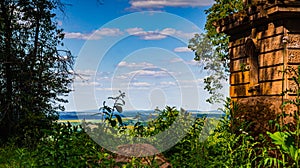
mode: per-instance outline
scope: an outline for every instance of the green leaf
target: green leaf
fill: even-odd
[[[112,112],[112,109],[110,107],[106,106],[102,107],[110,113]]]
[[[120,106],[115,106],[116,110],[120,113],[124,112],[123,111],[122,107]]]
[[[288,152],[293,160],[296,161],[297,161],[298,155],[297,148],[296,150],[295,146],[291,145],[291,147],[290,145],[288,150],[290,150]]]
[[[112,127],[115,127],[117,123],[115,120],[111,120],[110,123]]]
[[[270,137],[272,140],[274,144],[278,145],[282,146],[281,147],[284,151],[292,156],[292,154],[291,152],[295,153],[294,152],[295,149],[293,149],[294,143],[294,139],[292,135],[288,132],[276,132],[272,134],[273,133],[267,132],[267,133]]]
[[[120,125],[123,125],[121,116],[116,114],[115,115],[115,116],[117,119]]]
[[[272,134],[273,133],[268,132],[267,133],[273,141],[273,143],[279,145],[283,145],[285,144],[285,140],[286,136],[283,132],[276,132]]]

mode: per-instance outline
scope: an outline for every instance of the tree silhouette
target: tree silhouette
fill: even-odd
[[[69,51],[62,50],[58,50],[58,46],[63,44],[62,40],[64,36],[61,29],[57,29],[57,23],[54,21],[55,15],[52,11],[57,8],[62,9],[63,4],[58,0],[4,0],[0,2],[0,11],[1,15],[0,22],[0,89],[1,93],[0,102],[0,139],[5,141],[12,136],[17,136],[24,144],[27,140],[32,141],[36,140],[41,136],[41,130],[49,127],[52,122],[58,118],[57,109],[63,110],[63,106],[60,105],[61,102],[67,102],[63,97],[71,91],[69,86],[72,81],[74,74],[72,70],[73,62],[73,57]]]

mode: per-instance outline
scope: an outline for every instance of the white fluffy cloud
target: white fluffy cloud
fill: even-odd
[[[174,52],[192,52],[192,50],[187,47],[178,47],[174,49]]]
[[[134,82],[130,84],[130,86],[135,87],[149,87],[152,85],[150,83],[146,82]]]
[[[97,40],[102,38],[106,36],[106,37],[111,36],[116,36],[121,35],[124,33],[117,28],[101,28],[101,29],[93,31],[94,32],[89,33],[71,32],[66,32],[65,34],[65,38],[70,39],[75,39],[92,40]]]
[[[168,36],[165,34],[160,33],[162,32],[155,30],[157,31],[146,31],[141,28],[137,28],[138,27],[134,28],[130,28],[125,31],[130,35],[138,36],[139,37],[144,40],[158,40],[166,38]]]
[[[129,2],[131,6],[130,8],[132,9],[151,8],[163,8],[168,6],[171,7],[194,7],[205,6],[209,6],[213,4],[214,0],[130,0],[130,2]]]
[[[189,39],[193,37],[196,32],[185,32],[178,30],[177,30],[173,28],[166,28],[161,30],[147,31],[142,28],[134,27],[136,28],[132,28],[126,29],[126,32],[130,35],[138,36],[139,37],[144,40],[160,40],[165,38],[169,36],[177,37],[178,38]]]
[[[91,81],[83,81],[81,82],[76,83],[76,86],[98,86],[96,87],[102,86],[102,84],[98,82],[94,81],[89,82]]]
[[[134,35],[139,34],[145,31],[141,28],[136,27],[132,28],[129,28],[125,30],[129,33],[127,34]]]
[[[190,39],[197,33],[195,32],[184,32],[180,30],[177,30],[173,28],[167,28],[160,30],[151,30],[147,31],[142,28],[136,27],[132,28],[129,28],[124,31],[123,31],[118,28],[101,28],[101,29],[86,33],[78,32],[65,32],[65,38],[68,39],[74,39],[93,40],[97,40],[101,39],[105,37],[109,37],[123,35],[124,33],[128,33],[130,35],[137,36],[141,38],[139,39],[146,40],[159,40],[167,38],[168,36],[186,39]]]
[[[136,77],[141,78],[147,78],[151,79],[153,77],[160,78],[169,77],[174,75],[174,72],[170,72],[165,69],[161,68],[157,68],[153,67],[154,68],[148,68],[140,69],[128,72],[129,73],[120,74],[114,77],[119,80],[124,80],[136,78]]]
[[[170,63],[181,63],[192,66],[200,66],[200,63],[198,61],[192,60],[184,60],[181,58],[174,58],[170,60]]]
[[[186,62],[188,65],[195,66],[200,66],[200,65],[199,61],[191,60]]]
[[[185,61],[181,58],[177,57],[172,59],[171,58],[170,63],[174,63],[183,62]]]
[[[122,67],[133,68],[151,68],[156,67],[152,64],[147,62],[139,62],[141,63],[131,62],[121,61],[118,65],[118,67]]]
[[[171,72],[169,72],[156,68],[150,68],[152,69],[148,68],[150,69],[145,69],[134,71],[129,73],[130,76],[137,76],[135,75],[146,77],[163,77],[170,76]]]

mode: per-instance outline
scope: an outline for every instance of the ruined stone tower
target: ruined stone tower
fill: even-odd
[[[300,0],[248,0],[244,2],[247,10],[231,15],[224,19],[220,20],[218,30],[220,32],[224,32],[230,36],[229,51],[231,61],[230,70],[230,95],[233,100],[255,100],[252,98],[269,100],[279,108],[283,100],[293,98],[294,94],[290,93],[282,96],[282,92],[289,88],[295,87],[295,83],[291,80],[289,75],[282,73],[288,66],[292,66],[296,68],[300,63]]]

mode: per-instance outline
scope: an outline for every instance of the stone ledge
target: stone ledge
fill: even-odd
[[[288,17],[289,18],[293,17],[294,18],[300,18],[300,2],[298,1],[288,1],[286,0],[282,2],[277,2],[273,4],[265,4],[261,6],[258,6],[256,11],[253,11],[248,9],[248,11],[240,11],[242,12],[232,14],[225,18],[220,20],[216,25],[217,32],[223,32],[227,34],[233,34],[237,32],[238,31],[245,30],[249,30],[253,27],[257,27],[257,25],[262,25],[260,24],[267,22],[265,21],[278,20],[283,19]],[[261,12],[264,11],[266,12]]]

